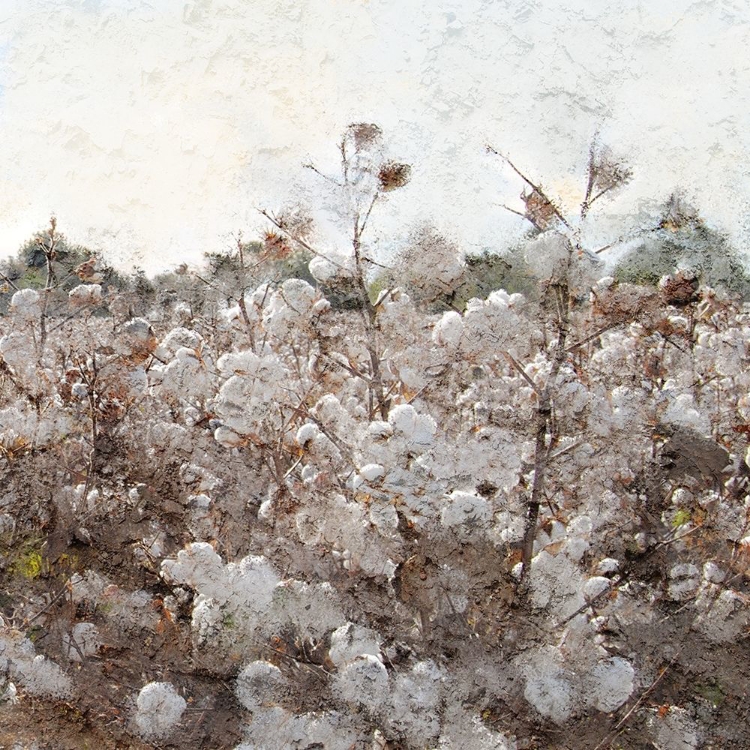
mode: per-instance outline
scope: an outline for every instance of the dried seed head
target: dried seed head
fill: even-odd
[[[346,135],[353,140],[355,149],[359,150],[368,148],[378,142],[382,136],[382,131],[380,127],[373,123],[352,123],[347,128]]]
[[[404,163],[388,162],[380,168],[378,175],[381,190],[386,192],[400,188],[404,186],[409,182],[411,175],[411,166]]]
[[[281,235],[271,230],[265,233],[263,240],[263,254],[265,258],[276,260],[285,258],[292,252],[292,248],[289,242]]]
[[[526,209],[525,215],[530,222],[541,231],[545,231],[555,225],[559,219],[554,205],[537,189],[533,189],[530,193],[523,192],[520,197],[524,202]]]

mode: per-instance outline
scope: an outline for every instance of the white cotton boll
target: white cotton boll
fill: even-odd
[[[319,427],[312,423],[308,423],[301,426],[296,433],[295,440],[300,447],[306,447],[308,443],[316,438],[320,433]]]
[[[317,256],[312,259],[308,265],[310,273],[316,281],[322,284],[328,284],[340,280],[350,279],[354,277],[354,266],[353,259],[339,254],[332,250],[326,253],[327,257]]]
[[[607,578],[598,576],[593,577],[588,579],[584,586],[584,596],[586,600],[590,602],[595,600],[600,595],[610,589],[611,585],[611,581]]]
[[[79,662],[84,658],[95,654],[100,646],[101,642],[97,626],[92,623],[83,622],[75,624],[70,633],[65,633],[62,638],[63,652],[70,661]]]
[[[613,657],[598,663],[588,676],[588,685],[587,696],[589,703],[601,712],[611,712],[615,710],[628,700],[634,689],[635,670],[628,661],[620,657]]]
[[[214,638],[220,633],[224,616],[221,606],[212,598],[199,594],[194,601],[191,619],[191,629],[194,637],[201,646]]]
[[[308,265],[310,273],[316,281],[323,284],[331,281],[336,278],[338,271],[337,266],[320,256],[315,256]]]
[[[368,655],[381,660],[381,653],[380,648],[382,640],[376,631],[348,622],[332,632],[331,637],[331,645],[329,651],[329,657],[338,669],[352,662],[362,655]]]
[[[14,332],[0,338],[0,353],[4,361],[13,368],[18,369],[26,367],[29,362],[33,362],[33,342],[31,337],[21,332]]]
[[[238,374],[243,375],[254,374],[259,367],[260,359],[253,351],[246,350],[239,352],[232,352],[222,355],[217,362],[217,367],[221,374],[227,377]]]
[[[88,388],[85,384],[81,383],[74,383],[71,388],[71,393],[75,398],[80,399],[84,399],[88,397]]]
[[[342,613],[337,591],[327,582],[311,584],[295,579],[287,579],[278,583],[273,590],[271,605],[264,614],[266,626],[277,632],[292,627],[312,638],[322,638],[329,632],[340,626],[345,619]]]
[[[315,302],[317,294],[315,289],[307,282],[302,279],[288,279],[283,282],[280,291],[284,300],[293,310],[299,314],[306,314],[312,307]]]
[[[340,698],[349,703],[359,704],[371,710],[378,710],[384,707],[389,691],[389,681],[388,674],[384,665],[377,657],[369,654],[362,654],[344,667],[334,681],[334,689]]]
[[[688,714],[686,710],[675,706],[670,706],[665,716],[660,712],[649,719],[650,734],[656,740],[656,746],[662,750],[695,750],[699,745],[699,734],[697,724]]]
[[[186,348],[196,350],[200,348],[203,341],[202,336],[196,332],[182,327],[177,327],[169,332],[161,342],[160,347],[166,351],[169,356],[173,356],[179,348]]]
[[[455,491],[448,497],[448,504],[441,510],[441,524],[447,528],[454,528],[465,533],[469,533],[475,530],[486,528],[491,520],[491,508],[486,499],[466,492]]]
[[[378,530],[381,535],[385,537],[398,537],[395,533],[398,527],[399,521],[397,512],[392,502],[377,500],[371,500],[368,515],[371,522]]]
[[[427,740],[436,737],[440,730],[439,703],[442,674],[432,661],[423,661],[416,663],[409,672],[397,676],[391,700],[391,708],[388,714],[388,721],[395,730],[406,734],[412,745],[424,747]]]
[[[385,440],[392,436],[394,431],[393,427],[390,423],[376,420],[370,423],[367,428],[367,434],[370,439],[375,440]]]
[[[683,601],[692,597],[695,593],[700,585],[701,577],[701,573],[698,567],[693,564],[685,563],[681,563],[673,566],[669,572],[669,578],[668,595],[670,599],[677,601]]]
[[[68,295],[71,306],[76,307],[97,306],[102,304],[102,287],[98,284],[80,284],[72,289]]]
[[[374,464],[367,464],[358,471],[361,478],[368,482],[373,482],[381,478],[385,475],[385,470],[382,465],[373,463]]]
[[[144,686],[141,690],[136,701],[137,711],[135,718],[135,723],[138,733],[145,739],[153,740],[158,739],[165,739],[179,723],[187,705],[185,699],[181,697],[171,683],[163,682],[152,682]]]
[[[612,558],[603,558],[597,565],[595,569],[596,575],[603,576],[607,574],[614,573],[619,569],[619,560]]]
[[[516,750],[518,746],[515,740],[509,738],[505,735],[490,730],[479,715],[473,714],[459,706],[448,702],[443,712],[442,729],[438,742],[434,747],[438,750]]]
[[[258,510],[258,519],[269,524],[273,523],[274,511],[274,504],[273,499],[269,497],[262,502]]]
[[[227,325],[231,324],[237,321],[241,318],[241,310],[239,305],[235,305],[219,310],[218,315],[222,322]]]
[[[664,414],[663,420],[669,423],[685,427],[691,428],[704,435],[711,434],[711,425],[709,419],[705,415],[701,415],[695,407],[695,403],[691,394],[679,394],[668,406]]]
[[[4,692],[0,697],[0,702],[6,702],[11,705],[15,705],[19,702],[19,698],[17,696],[17,688],[13,682],[8,682]]]
[[[557,724],[564,724],[571,716],[574,706],[574,697],[572,688],[569,682],[553,673],[534,676],[527,680],[524,692],[524,697],[536,710],[539,714]]]
[[[330,310],[331,308],[331,303],[326,299],[324,298],[319,300],[312,306],[311,311],[312,315],[320,315]]]
[[[577,562],[573,560],[564,554],[558,554],[554,556],[543,550],[533,558],[529,572],[531,600],[532,607],[540,609],[547,607],[555,611],[558,617],[565,617],[585,603],[582,593],[584,579]]]
[[[139,317],[137,318],[132,318],[123,325],[122,331],[125,336],[132,341],[144,344],[150,341],[154,336],[152,327],[148,320]]]
[[[747,630],[750,620],[750,610],[746,598],[731,589],[722,590],[717,597],[718,585],[709,585],[702,591],[696,602],[696,608],[701,613],[695,620],[694,627],[713,643],[729,643],[736,642]]]
[[[417,446],[426,447],[432,444],[437,427],[434,419],[428,415],[419,415],[412,405],[403,404],[394,408],[389,415],[389,421],[396,431],[400,432],[409,442]]]
[[[606,276],[597,280],[594,285],[594,289],[603,291],[612,287],[615,283],[615,278],[611,276]]]
[[[455,311],[447,311],[441,318],[434,327],[432,335],[434,343],[440,346],[455,347],[460,341],[463,330],[463,320],[460,314]]]
[[[292,748],[325,748],[325,750],[350,750],[355,747],[365,747],[364,737],[352,724],[350,717],[337,712],[312,713],[296,715],[278,706],[260,708],[253,712],[252,721],[245,731],[245,741],[234,750],[288,750]]]
[[[243,437],[234,430],[224,426],[219,426],[214,432],[214,439],[221,445],[226,448],[236,448],[241,446],[244,441]]]
[[[337,432],[349,429],[354,429],[354,424],[351,417],[334,394],[329,393],[319,399],[312,410],[315,417],[326,427],[333,429]]]
[[[703,576],[705,580],[711,583],[717,584],[721,583],[725,579],[726,575],[716,563],[710,561],[703,564]]]
[[[226,580],[226,573],[221,558],[211,545],[205,542],[194,542],[179,551],[176,557],[164,560],[161,565],[161,576],[169,583],[187,585],[209,597],[215,598],[223,603],[232,592],[228,588]]]
[[[175,357],[163,370],[161,386],[164,391],[176,397],[185,399],[193,397],[199,397],[211,390],[211,384],[207,369],[195,350],[185,347],[181,347],[175,352]]]
[[[39,293],[31,289],[23,289],[14,293],[11,299],[10,306],[10,311],[21,320],[33,320],[38,318],[41,314],[40,299]]]
[[[325,525],[325,521],[316,513],[307,508],[303,508],[295,515],[295,527],[300,540],[303,544],[312,546],[320,543]]]
[[[253,662],[244,668],[238,675],[235,682],[235,693],[239,701],[247,710],[254,711],[260,706],[272,704],[278,700],[283,690],[285,681],[281,671],[274,665],[266,661],[260,660]]]
[[[61,698],[69,697],[72,693],[72,681],[61,669],[58,665],[41,655],[30,658],[20,658],[12,660],[11,669],[11,674],[15,681],[23,687],[27,693],[40,697]],[[33,652],[33,647],[29,641],[29,657]]]
[[[667,320],[671,325],[674,330],[683,334],[689,330],[689,323],[687,318],[683,316],[679,315],[674,315],[672,316],[668,316]]]

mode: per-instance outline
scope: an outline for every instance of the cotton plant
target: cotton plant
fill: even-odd
[[[343,619],[335,590],[328,583],[309,584],[293,579],[282,579],[272,565],[262,556],[248,556],[238,562],[225,564],[209,543],[195,542],[179,552],[176,557],[162,561],[161,574],[170,585],[186,586],[195,591],[196,595],[192,611],[192,630],[197,649],[212,644],[224,643],[225,648],[254,648],[257,638],[266,638],[290,628],[300,630],[302,637],[320,638],[340,625]]]

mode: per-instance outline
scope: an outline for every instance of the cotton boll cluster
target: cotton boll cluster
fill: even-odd
[[[363,654],[356,657],[341,668],[335,680],[334,690],[339,699],[348,703],[373,711],[380,711],[384,706],[390,690],[389,677],[385,667],[378,657],[367,654]]]
[[[209,544],[196,542],[179,552],[176,559],[166,559],[161,566],[162,577],[172,585],[179,584],[193,589],[197,594],[192,611],[192,627],[198,647],[211,642],[234,648],[250,647],[258,634],[268,637],[272,633],[281,632],[289,628],[301,630],[308,637],[322,637],[340,625],[344,619],[335,591],[328,583],[310,584],[293,579],[282,580],[266,559],[260,556],[248,556],[238,562],[225,564]]]
[[[176,350],[174,358],[161,372],[161,391],[165,396],[189,400],[202,398],[212,390],[212,384],[207,370],[209,366],[198,351],[192,348],[181,347]]]
[[[128,321],[122,326],[117,342],[117,351],[134,362],[142,362],[156,349],[158,342],[150,322],[144,318],[138,317]]]
[[[575,659],[571,662],[560,649],[550,646],[543,646],[519,659],[518,666],[525,679],[524,697],[538,713],[556,724],[563,724],[576,712],[585,706],[607,713],[616,710],[629,699],[635,688],[635,671],[631,663],[622,657],[596,656],[596,652],[590,647],[576,651]]]
[[[444,313],[434,327],[432,335],[435,344],[451,350],[457,349],[460,343],[463,333],[464,327],[462,315],[455,311],[449,311]]]
[[[349,750],[353,747],[364,746],[365,734],[347,714],[334,711],[297,714],[277,706],[260,708],[253,712],[252,722],[245,728],[245,741],[236,746],[235,750],[302,750],[311,746],[323,747],[327,750]]]
[[[55,411],[45,415],[37,414],[28,404],[20,403],[17,407],[12,407],[0,410],[0,427],[2,431],[0,438],[0,443],[11,449],[15,447],[45,446],[59,440],[73,429],[73,421],[69,415],[61,411]]]
[[[747,449],[749,315],[728,307],[711,316],[694,303],[668,306],[657,292],[592,278],[588,268],[564,270],[582,260],[564,240],[549,236],[528,254],[550,276],[524,297],[500,290],[439,315],[432,302],[390,287],[369,303],[334,271],[330,301],[298,278],[243,291],[258,279],[251,268],[240,286],[195,306],[188,316],[130,301],[112,319],[57,301],[67,318],[47,319],[45,344],[40,345],[40,298],[21,294],[0,330],[2,360],[0,541],[9,548],[4,573],[16,622],[30,620],[50,633],[38,642],[47,657],[32,666],[36,651],[11,657],[16,699],[58,678],[72,700],[90,674],[108,685],[120,682],[179,679],[179,687],[145,690],[139,711],[144,739],[181,696],[219,713],[215,727],[246,724],[242,747],[297,747],[512,748],[565,735],[596,746],[674,656],[673,691],[693,722],[672,733],[686,738],[700,724],[736,719],[743,664],[737,657],[750,617],[741,578],[750,542]],[[702,714],[690,680],[708,664],[716,668],[732,698],[709,720]],[[668,744],[672,735],[648,724],[652,709],[646,704],[626,718],[632,734]],[[201,707],[171,721],[164,742],[206,731]],[[451,257],[433,287],[444,291],[458,280],[459,261]],[[229,675],[236,675],[234,708],[217,699]],[[60,600],[54,583],[65,565],[77,570]],[[131,652],[112,651],[144,643],[136,672]],[[117,569],[117,583],[101,572]],[[461,289],[449,303],[463,305]]]
[[[391,706],[387,718],[388,726],[408,741],[411,745],[416,746],[428,739],[432,742],[438,737],[441,727],[440,710],[443,698],[445,675],[432,661],[422,661],[415,664],[410,671],[399,674],[395,678],[390,699]]]
[[[223,437],[228,430],[240,436],[265,432],[266,421],[275,425],[279,419],[278,410],[273,407],[275,399],[283,400],[284,396],[280,389],[285,377],[284,369],[280,362],[272,355],[259,356],[249,350],[240,353],[224,354],[216,364],[222,377],[226,379],[216,396],[214,409],[217,417],[221,419],[223,429],[217,436],[217,440]]]
[[[485,362],[494,355],[512,347],[517,357],[526,357],[536,337],[535,327],[528,319],[519,314],[525,298],[519,294],[508,295],[503,289],[492,293],[486,300],[473,299],[468,302],[463,317],[463,329],[459,338],[455,319],[443,319],[440,330],[446,325],[450,342],[459,340],[461,353],[473,362]],[[439,332],[438,337],[444,336]]]
[[[0,671],[9,675],[13,682],[27,693],[34,696],[58,699],[70,698],[73,692],[73,681],[58,665],[41,654],[36,654],[33,643],[20,632],[7,626],[0,618]]]
[[[0,338],[0,354],[4,362],[23,378],[24,382],[33,383],[38,382],[38,376],[34,366],[36,361],[34,343],[33,338],[20,331],[14,331]]]
[[[663,421],[693,429],[702,434],[710,434],[711,430],[710,422],[707,416],[699,412],[695,407],[695,403],[694,398],[689,394],[683,393],[676,396],[669,404],[664,413]]]
[[[633,692],[635,685],[635,672],[631,663],[620,657],[611,657],[601,661],[593,668],[587,681],[589,689],[587,693],[588,702],[599,711],[608,712],[616,710],[628,700]]]
[[[658,745],[665,750],[693,750],[699,746],[700,736],[696,722],[691,718],[686,710],[676,706],[669,706],[665,716],[655,715],[649,718],[650,733]]]
[[[395,513],[391,505],[379,510],[376,499],[371,505],[375,505],[374,513],[363,503],[347,500],[342,494],[335,494],[329,499],[319,501],[317,507],[301,509],[296,515],[296,530],[302,542],[311,546],[323,544],[330,546],[335,557],[340,559],[343,567],[353,572],[360,571],[367,575],[391,578],[402,557],[400,536],[396,533],[393,523],[388,523]],[[391,510],[386,516],[386,508]]]
[[[201,349],[203,345],[203,338],[199,333],[180,326],[171,330],[162,340],[154,353],[161,360],[168,360],[175,356],[178,350],[182,348],[190,349],[195,351]]]
[[[380,638],[368,629],[348,623],[331,634],[330,658],[339,670],[332,685],[335,695],[344,703],[366,709],[381,720],[389,729],[414,744],[424,743],[426,739],[434,740],[440,732],[440,711],[445,674],[431,661],[416,662],[410,669],[391,676],[385,668],[380,651]]]
[[[348,622],[331,632],[331,644],[329,650],[329,658],[338,669],[362,655],[372,656],[377,659],[381,659],[381,652],[382,638],[373,630]]]
[[[425,449],[431,445],[437,428],[435,421],[430,415],[420,415],[412,405],[403,404],[396,407],[391,411],[388,421],[393,427],[395,437],[401,439],[405,444],[405,449],[411,452]]]
[[[476,750],[517,750],[518,746],[517,742],[504,734],[489,729],[479,716],[454,705],[450,705],[446,707],[443,723],[443,729],[436,746],[440,750],[463,750],[463,748],[470,747]]]

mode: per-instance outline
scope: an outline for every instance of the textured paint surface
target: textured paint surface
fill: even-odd
[[[564,203],[579,199],[587,147],[595,131],[635,168],[635,182],[589,228],[603,237],[616,236],[635,211],[648,211],[679,186],[708,219],[743,244],[750,230],[744,223],[750,187],[746,176],[750,70],[746,50],[750,41],[750,9],[740,1],[629,3],[613,0],[456,0],[452,3],[393,0],[0,0],[0,254],[9,255],[54,212],[69,238],[89,244],[120,265],[136,263],[152,271],[227,245],[232,232],[258,230],[257,206],[275,209],[297,197],[317,205],[322,183],[300,165],[311,159],[322,168],[336,170],[336,140],[349,121],[379,122],[394,155],[414,164],[413,183],[378,214],[378,226],[387,243],[398,243],[415,220],[430,219],[470,250],[501,246],[520,234],[524,222],[496,206],[500,202],[516,205],[521,185],[483,152],[487,141],[508,153]]]

